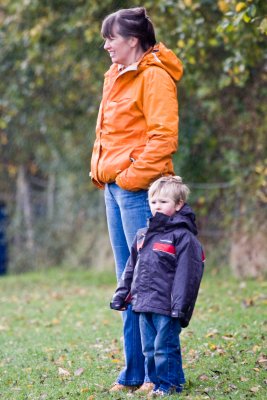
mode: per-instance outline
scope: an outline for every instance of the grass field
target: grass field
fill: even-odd
[[[0,323],[0,400],[56,400],[75,399],[79,400],[143,398],[136,395],[110,395],[107,390],[115,380],[118,372],[123,364],[120,313],[109,310],[109,302],[115,286],[113,272],[99,273],[79,270],[69,271],[52,270],[45,272],[0,278],[0,304],[1,308]],[[183,331],[181,337],[184,365],[187,381],[183,393],[169,398],[192,399],[267,399],[266,352],[266,326],[267,284],[262,280],[236,281],[225,271],[217,274],[206,273],[203,282],[195,313],[190,326]]]

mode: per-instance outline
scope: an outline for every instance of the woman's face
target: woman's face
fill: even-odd
[[[121,36],[118,32],[118,28],[117,30],[115,26],[113,34],[111,38],[106,38],[105,41],[104,49],[109,53],[112,63],[123,64],[121,65],[127,66],[131,64],[132,62],[135,46],[133,46],[133,37],[127,38]]]

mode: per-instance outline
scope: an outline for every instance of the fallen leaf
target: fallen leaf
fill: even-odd
[[[63,299],[63,295],[60,293],[56,292],[52,292],[51,295],[52,298],[56,300],[61,300]]]
[[[234,390],[237,389],[237,386],[233,384],[230,384],[229,387],[230,388]]]
[[[240,377],[240,381],[242,382],[246,382],[250,379],[245,377],[244,377]]]
[[[219,348],[218,347],[217,352],[218,354],[222,356],[226,354],[226,353],[223,349]]]
[[[232,341],[234,339],[233,335],[224,335],[223,337],[222,335],[222,339],[229,341]]]
[[[43,352],[49,353],[54,351],[56,349],[49,347],[47,347],[43,349],[45,351]]]
[[[45,326],[47,327],[51,327],[56,326],[60,324],[60,320],[55,318],[51,321],[46,323]]]
[[[250,388],[250,391],[254,393],[257,393],[259,391],[260,387],[261,386],[257,386]]]
[[[53,362],[57,365],[60,365],[64,363],[66,359],[66,355],[61,355],[58,359]]]
[[[209,343],[209,348],[211,351],[215,351],[217,348],[217,346],[215,344],[211,343]]]
[[[5,325],[0,325],[0,331],[7,331],[8,329],[9,328]]]
[[[89,388],[87,387],[81,389],[81,393],[85,393],[89,392]]]
[[[80,376],[84,373],[84,369],[82,368],[80,368],[78,369],[74,372],[75,377],[76,376]]]
[[[59,377],[60,376],[69,376],[71,375],[69,371],[63,368],[59,367],[58,370]]]
[[[267,363],[267,356],[263,354],[260,354],[259,358],[257,359],[257,363],[262,364],[263,364]]]
[[[52,325],[56,325],[60,324],[60,320],[56,318],[54,318],[51,322]]]
[[[255,353],[259,351],[260,349],[261,351],[261,347],[258,345],[254,345],[252,351]],[[266,360],[267,362],[267,359]]]
[[[206,381],[210,379],[209,378],[207,375],[203,374],[199,376],[198,379],[202,381]]]
[[[32,368],[30,367],[26,367],[28,368],[24,368],[23,371],[27,373],[31,373],[32,372]]]
[[[212,331],[207,333],[205,336],[206,338],[213,337],[217,335],[219,334],[217,333],[219,333],[217,329],[216,329],[212,330]]]
[[[255,305],[254,300],[251,298],[247,298],[249,299],[244,299],[242,302],[242,304],[244,307],[245,308],[251,307]]]

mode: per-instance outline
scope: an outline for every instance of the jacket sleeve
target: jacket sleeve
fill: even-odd
[[[93,184],[98,188],[103,190],[106,187],[103,183],[98,180],[97,173],[97,166],[100,154],[101,149],[100,138],[100,124],[102,112],[102,110],[103,104],[102,106],[103,101],[101,101],[98,113],[96,128],[96,136],[93,147],[91,159],[91,169],[89,175]]]
[[[171,316],[179,319],[182,327],[188,326],[190,320],[193,312],[199,289],[203,273],[202,247],[196,238],[190,232],[185,232],[182,236],[176,248],[177,254],[177,266],[172,291],[172,311]]]
[[[135,237],[131,250],[130,256],[128,260],[124,271],[118,283],[117,288],[110,304],[110,308],[117,310],[119,310],[123,308],[127,308],[130,301],[130,293],[134,270],[137,258],[137,241]]]
[[[178,144],[178,105],[176,84],[166,71],[156,66],[148,68],[144,73],[142,94],[139,106],[142,110],[146,121],[147,129],[147,142],[143,152],[131,165],[117,176],[116,182],[122,189],[135,191],[148,188],[149,184],[161,175],[168,174],[172,171],[172,163],[171,158],[172,154],[176,152]]]

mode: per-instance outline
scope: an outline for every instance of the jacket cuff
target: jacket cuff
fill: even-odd
[[[128,170],[124,170],[118,175],[117,176],[115,182],[121,189],[134,192],[141,190],[147,190],[147,187],[150,185],[145,186],[141,184],[141,179],[135,180],[137,179],[128,179],[126,175],[126,171]],[[136,184],[138,181],[138,185]]]
[[[122,172],[118,175],[117,176],[115,180],[115,182],[121,189],[125,190],[129,190],[128,191],[130,190],[128,186],[125,181],[121,175],[123,172]]]
[[[105,185],[97,181],[96,179],[92,178],[91,177],[91,181],[94,185],[95,186],[99,189],[104,190],[105,186]]]
[[[110,303],[110,308],[114,310],[121,310],[123,308],[127,309],[128,305],[129,304],[122,303],[118,301],[113,301],[111,302]]]
[[[178,310],[172,310],[171,315],[171,317],[175,318],[179,318],[183,319],[185,316],[186,315],[182,312]]]

